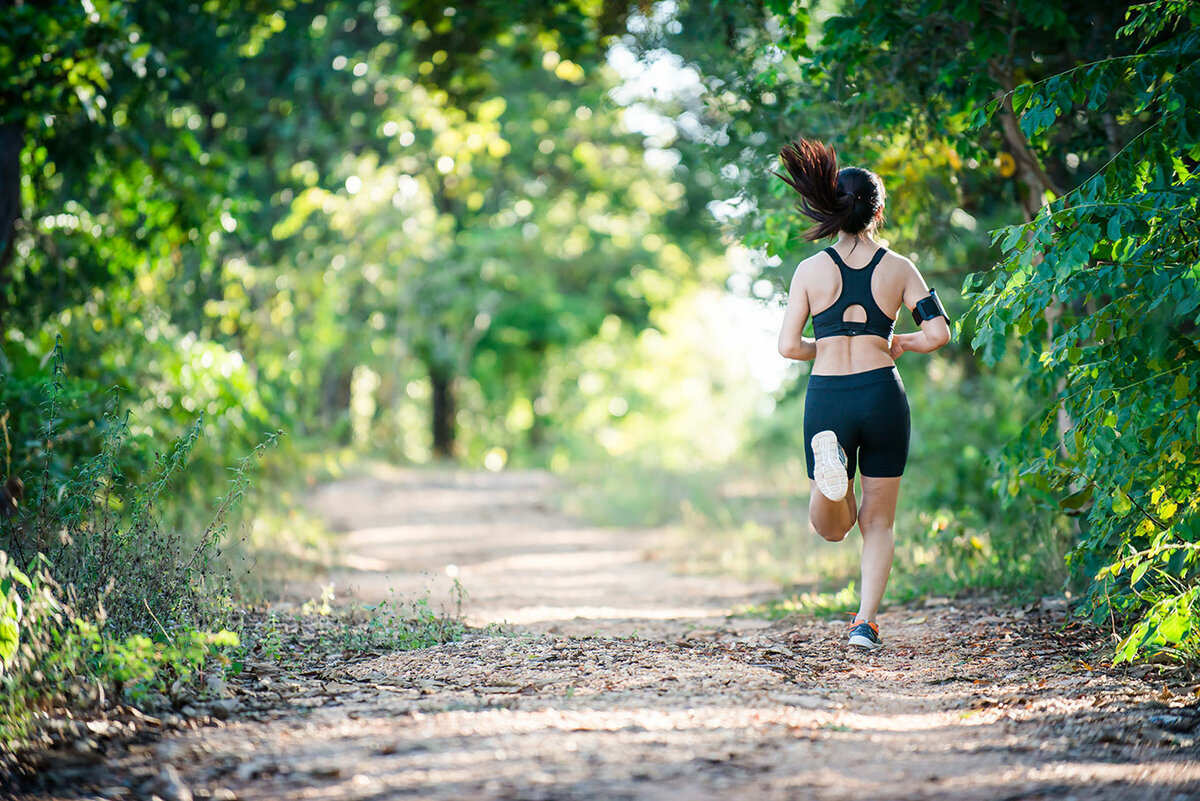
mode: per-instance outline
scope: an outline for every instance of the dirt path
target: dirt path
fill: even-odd
[[[953,604],[887,612],[880,617],[887,648],[871,655],[845,649],[845,624],[806,619],[777,624],[726,617],[733,605],[762,597],[770,588],[711,578],[678,576],[654,556],[650,532],[589,529],[556,513],[548,501],[552,479],[536,473],[394,472],[324,487],[313,502],[345,534],[352,560],[333,580],[374,599],[430,588],[434,602],[446,597],[454,570],[469,594],[464,610],[472,624],[507,623],[506,634],[477,634],[434,649],[389,654],[311,678],[262,677],[279,690],[275,707],[144,745],[112,759],[108,794],[61,796],[256,799],[710,799],[1136,799],[1146,801],[1200,798],[1196,688],[1088,664],[1090,639],[1065,623],[1063,606],[1047,601],[1023,610]]]
[[[488,473],[482,472],[385,471],[376,475],[323,487],[315,496],[312,507],[343,535],[350,568],[333,572],[334,587],[367,601],[429,594],[432,602],[444,603],[451,597],[452,575],[456,575],[469,596],[463,610],[469,624],[480,627],[499,622],[521,631],[555,635],[672,636],[690,627],[721,625],[731,605],[768,597],[775,588],[765,583],[754,586],[728,579],[673,575],[665,564],[654,559],[655,538],[652,532],[587,526],[555,512],[552,492],[561,489],[550,474],[531,472]]]

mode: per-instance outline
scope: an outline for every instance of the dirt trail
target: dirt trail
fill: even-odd
[[[588,528],[555,512],[548,500],[553,480],[540,473],[394,472],[323,487],[313,503],[345,536],[352,559],[333,581],[375,599],[429,587],[435,602],[447,596],[452,564],[469,595],[463,609],[472,624],[507,623],[504,633],[469,635],[465,640],[422,651],[393,653],[315,678],[274,681],[290,688],[273,711],[166,737],[114,760],[115,798],[131,787],[136,796],[242,799],[710,799],[1185,799],[1200,798],[1195,688],[1088,665],[1093,636],[1065,624],[1063,606],[1047,601],[1022,610],[959,604],[887,611],[880,620],[887,648],[870,655],[846,650],[844,624],[808,619],[778,623],[726,617],[732,607],[771,590],[728,580],[674,575],[654,554],[653,532]]]
[[[432,602],[445,603],[451,596],[452,574],[456,574],[469,597],[463,608],[469,624],[508,623],[521,631],[561,635],[650,636],[653,631],[667,637],[693,626],[721,624],[732,605],[766,597],[775,589],[766,583],[753,586],[729,579],[674,575],[654,555],[654,532],[587,526],[556,512],[552,504],[556,483],[551,475],[537,472],[383,471],[373,476],[324,486],[313,499],[313,508],[337,530],[343,530],[348,568],[332,572],[334,587],[348,589],[355,597],[369,601],[429,594]]]

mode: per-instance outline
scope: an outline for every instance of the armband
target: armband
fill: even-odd
[[[924,322],[940,316],[944,318],[949,322],[949,319],[937,295],[935,290],[931,288],[929,295],[916,303],[912,311],[914,322],[919,326]]]

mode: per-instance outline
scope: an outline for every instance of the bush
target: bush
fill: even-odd
[[[163,629],[157,639],[141,634],[122,636],[112,634],[102,608],[91,618],[80,614],[70,603],[70,588],[64,588],[51,577],[49,563],[43,559],[37,571],[29,576],[15,567],[4,552],[0,551],[0,737],[8,751],[0,761],[0,771],[13,769],[12,759],[35,731],[36,718],[63,704],[82,712],[99,710],[112,700],[123,700],[138,706],[155,697],[165,696],[176,683],[189,681],[211,664],[231,665],[227,652],[240,646],[238,635],[228,630],[209,632],[179,627],[173,633]]]
[[[203,414],[186,432],[151,460],[126,452],[131,438],[128,422],[111,399],[96,421],[84,420],[95,388],[67,378],[61,343],[51,352],[52,372],[42,383],[40,436],[13,444],[4,426],[5,465],[19,465],[25,494],[0,515],[0,659],[3,663],[0,730],[11,743],[27,732],[31,711],[52,704],[86,705],[99,703],[90,687],[109,687],[133,703],[195,673],[212,658],[237,645],[237,636],[223,629],[232,605],[231,587],[238,577],[220,556],[228,544],[228,520],[247,494],[249,467],[279,435],[273,433],[232,469],[229,484],[207,526],[197,534],[160,524],[160,514],[201,435]],[[14,395],[28,405],[32,379],[1,385],[0,426],[17,416],[28,425],[30,407],[8,408]],[[80,454],[79,440],[95,441],[95,453]],[[144,459],[150,468],[139,472],[136,467]]]
[[[1200,80],[1200,7],[1162,0],[1134,7],[1119,35],[1131,54],[1086,64],[1039,82],[1016,87],[1011,99],[1035,147],[1057,138],[1056,119],[1098,113],[1129,121],[1136,131],[1116,155],[1105,154],[1102,167],[1075,188],[1047,203],[1031,222],[994,232],[1006,254],[996,268],[967,282],[974,295],[975,347],[991,360],[1016,341],[1033,395],[1049,400],[1011,452],[1012,489],[1057,501],[1063,511],[1080,516],[1079,539],[1069,563],[1088,588],[1084,608],[1097,622],[1109,621],[1125,635],[1116,652],[1117,662],[1159,655],[1200,660],[1200,452],[1196,445],[1200,429],[1195,400],[1200,389],[1200,278],[1195,222],[1200,195]],[[996,100],[979,117],[997,111]]]

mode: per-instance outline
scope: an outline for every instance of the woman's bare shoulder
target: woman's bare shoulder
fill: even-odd
[[[889,248],[881,261],[887,272],[890,280],[903,284],[920,275],[914,261],[910,258]]]
[[[913,260],[899,252],[888,247],[882,260],[884,264],[889,265],[894,269],[907,272],[916,270]]]
[[[794,274],[799,277],[804,276],[824,276],[834,264],[828,254],[821,250],[800,261],[797,266]]]

